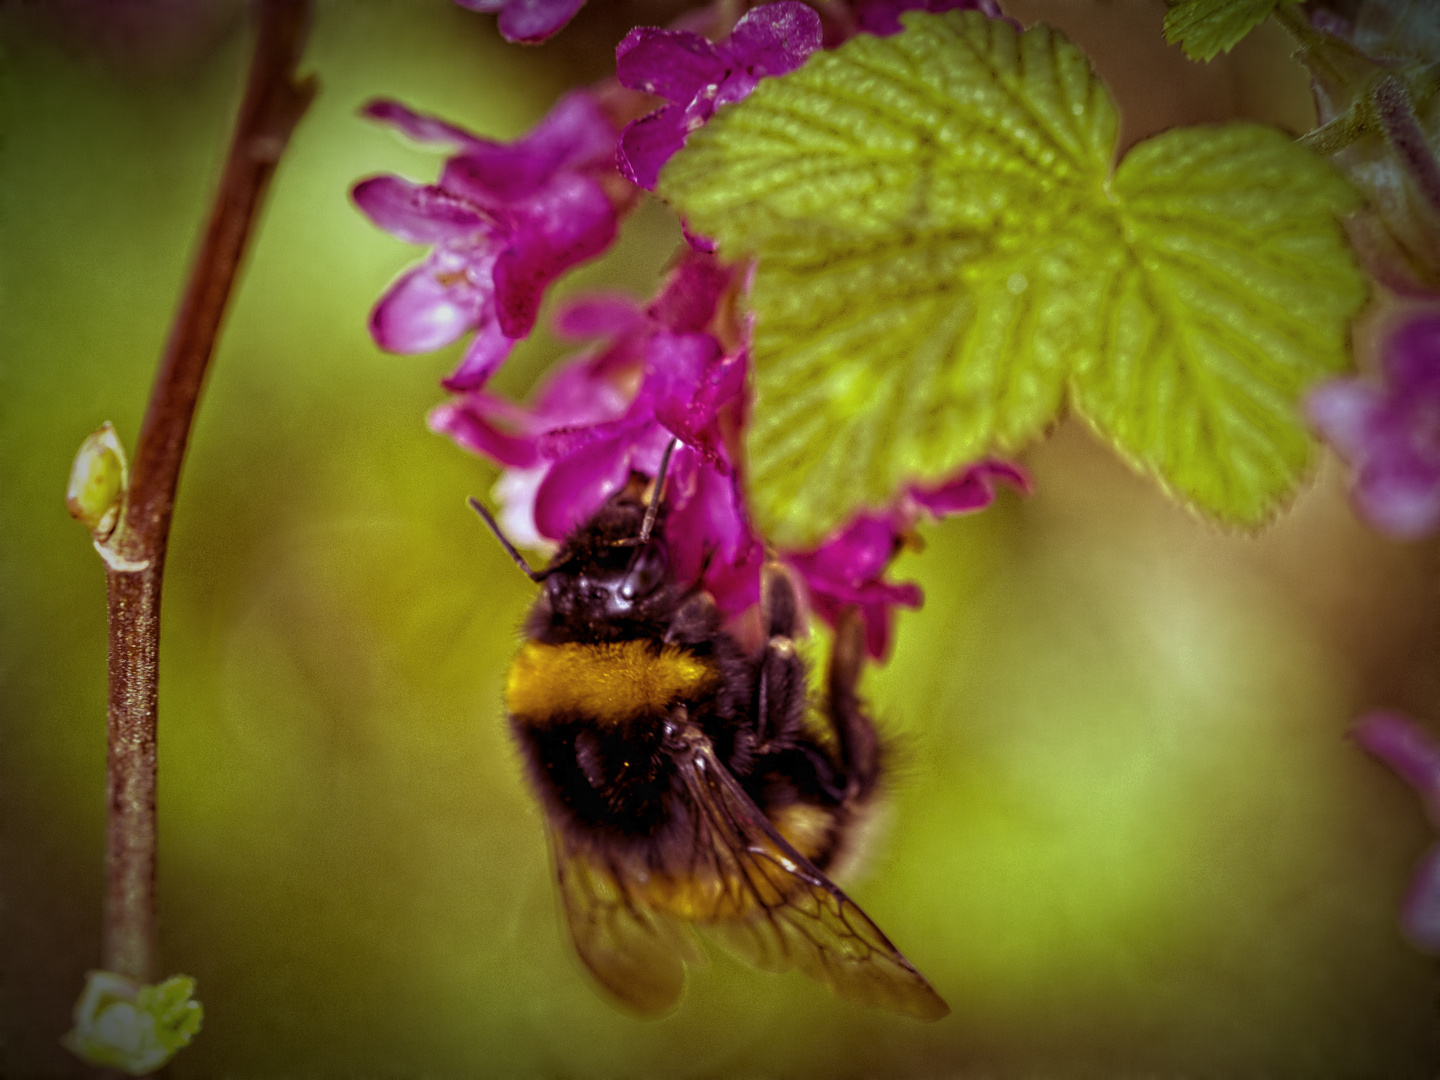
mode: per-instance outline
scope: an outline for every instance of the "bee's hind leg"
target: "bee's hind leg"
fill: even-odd
[[[772,562],[763,566],[761,582],[761,610],[766,639],[757,664],[754,737],[756,749],[761,751],[772,740],[792,733],[803,725],[807,704],[808,687],[805,666],[795,647],[793,638],[800,620],[799,600],[789,574],[780,564]]]
[[[874,790],[881,770],[881,746],[876,730],[857,693],[857,687],[864,664],[866,648],[864,623],[858,608],[852,606],[843,612],[836,626],[827,674],[824,713],[831,723],[835,737],[837,763],[845,779],[847,801],[863,800]]]

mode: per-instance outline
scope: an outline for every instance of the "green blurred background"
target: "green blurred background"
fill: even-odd
[[[355,178],[383,170],[428,180],[439,161],[355,116],[369,96],[391,95],[499,138],[519,135],[566,86],[600,78],[628,25],[668,19],[667,4],[596,0],[564,34],[541,50],[503,45],[492,22],[443,0],[322,2],[306,60],[323,87],[281,167],[207,387],[184,476],[168,561],[162,654],[160,895],[164,970],[197,977],[206,1030],[171,1068],[183,1077],[1435,1076],[1440,1073],[1436,963],[1402,943],[1395,918],[1412,866],[1432,836],[1413,794],[1344,738],[1355,712],[1377,702],[1436,719],[1439,548],[1378,541],[1351,518],[1333,460],[1285,518],[1258,540],[1222,534],[1174,507],[1071,422],[1028,456],[1037,493],[935,528],[896,571],[924,583],[927,607],[902,619],[893,661],[866,684],[901,757],[888,838],[850,891],[950,1001],[954,1014],[930,1026],[848,1006],[799,976],[764,976],[717,953],[671,1018],[647,1025],[616,1014],[585,983],[556,918],[540,823],[502,729],[500,682],[532,591],[462,503],[495,473],[423,428],[452,354],[411,358],[379,354],[364,329],[369,307],[393,275],[420,253],[369,227],[345,197]],[[71,457],[85,435],[109,418],[132,447],[152,374],[219,162],[245,59],[244,21],[225,4],[128,39],[94,20],[133,3],[0,6],[5,91],[0,180],[0,759],[3,1076],[84,1075],[58,1044],[86,969],[98,963],[104,826],[105,611],[102,566],[61,499]],[[1208,68],[1163,45],[1160,3],[1030,2],[1006,10],[1058,23],[1090,51],[1124,107],[1127,142],[1174,124],[1249,114],[1303,131],[1312,121],[1305,80],[1269,27]],[[616,252],[565,283],[648,292],[679,238],[666,212],[652,204],[632,219]],[[559,352],[540,334],[499,378],[502,389],[522,394]]]

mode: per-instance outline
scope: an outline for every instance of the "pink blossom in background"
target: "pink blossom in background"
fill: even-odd
[[[799,67],[821,44],[821,20],[814,10],[796,0],[784,0],[752,9],[737,22],[727,42],[716,44],[691,31],[636,27],[622,41],[616,50],[617,76],[622,85],[665,98],[670,104],[626,126],[621,138],[618,161],[621,172],[640,187],[653,191],[663,165],[683,146],[689,134],[705,124],[718,107],[747,98],[762,77],[784,74]]]
[[[1418,793],[1432,822],[1440,825],[1440,744],[1414,721],[1397,713],[1375,712],[1364,716],[1354,728],[1354,736],[1361,746],[1389,766]],[[1403,906],[1401,922],[1405,933],[1416,946],[1429,952],[1440,953],[1440,844],[1435,844],[1421,859]]]
[[[953,10],[974,10],[979,11],[991,18],[1004,18],[1019,30],[1019,24],[1003,15],[996,0],[854,0],[855,19],[858,30],[880,36],[888,36],[903,31],[900,15],[910,11],[921,11],[937,13]]]
[[[847,608],[858,605],[865,625],[867,652],[883,660],[889,650],[895,607],[920,608],[924,594],[915,583],[894,583],[882,579],[891,561],[905,545],[906,538],[922,515],[938,519],[956,514],[977,512],[994,502],[996,480],[1005,482],[1028,494],[1030,479],[1017,465],[1000,461],[985,461],[962,469],[955,477],[937,486],[910,486],[888,513],[862,512],[815,550],[783,552],[783,558],[801,574],[814,612],[833,626]]]
[[[584,5],[587,0],[454,0],[461,6],[473,11],[499,14],[497,25],[502,37],[511,42],[534,44],[549,38],[565,26]]]
[[[445,385],[454,391],[480,388],[506,359],[515,342],[530,333],[546,288],[562,272],[603,252],[615,238],[619,212],[604,181],[614,182],[615,129],[589,94],[579,91],[566,95],[528,136],[509,144],[481,139],[458,127],[390,101],[371,102],[363,112],[419,142],[443,144],[459,152],[447,160],[438,183],[426,185],[387,175],[361,181],[351,192],[356,204],[377,226],[407,242],[432,245],[427,258],[401,275],[373,309],[370,325],[374,341],[386,351],[411,354],[436,350],[474,331],[475,338]]]
[[[1428,312],[1411,318],[1388,340],[1382,358],[1380,383],[1361,378],[1339,379],[1324,384],[1311,393],[1306,404],[1309,417],[1323,438],[1351,465],[1354,472],[1352,495],[1358,513],[1377,530],[1404,540],[1423,536],[1440,527],[1440,312]]]

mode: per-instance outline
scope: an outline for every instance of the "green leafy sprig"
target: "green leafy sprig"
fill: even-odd
[[[1180,45],[1191,60],[1209,61],[1222,50],[1227,53],[1279,6],[1296,0],[1179,0],[1171,4],[1164,21],[1164,31],[1167,42]]]

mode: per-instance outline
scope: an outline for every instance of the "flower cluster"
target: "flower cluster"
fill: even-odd
[[[705,124],[718,107],[745,99],[763,76],[783,74],[796,69],[821,45],[821,20],[812,8],[795,0],[783,0],[754,9],[739,20],[726,43],[715,44],[691,31],[637,27],[617,46],[617,76],[622,85],[664,98],[670,104],[627,126],[621,140],[618,160],[623,175],[642,187],[653,191],[662,166],[683,146],[689,134]]]
[[[704,581],[725,611],[740,611],[758,597],[758,580],[744,571],[758,570],[761,552],[746,520],[729,433],[743,423],[745,366],[744,349],[728,352],[708,329],[715,323],[735,274],[710,256],[693,253],[682,260],[653,302],[644,308],[614,296],[583,301],[563,309],[556,329],[568,337],[604,337],[603,345],[561,366],[540,389],[530,409],[479,390],[464,395],[432,411],[431,428],[507,467],[499,488],[503,505],[502,520],[516,541],[533,545],[559,541],[592,516],[635,472],[652,478],[671,439],[682,441],[668,474],[666,534],[674,570],[683,581]]]
[[[1388,341],[1383,357],[1381,386],[1359,378],[1332,380],[1313,391],[1307,402],[1308,413],[1321,434],[1355,469],[1353,496],[1358,512],[1379,531],[1403,539],[1421,537],[1440,527],[1440,313],[1430,312],[1410,318]]]
[[[560,311],[556,328],[564,337],[604,339],[598,347],[563,365],[543,385],[529,408],[477,389],[440,406],[431,413],[431,428],[506,467],[497,486],[502,522],[513,540],[533,547],[562,540],[624,486],[633,473],[654,478],[666,445],[679,439],[667,479],[665,533],[677,579],[702,583],[725,613],[735,615],[756,603],[766,548],[747,517],[740,477],[738,439],[747,414],[745,347],[726,350],[720,339],[736,336],[727,323],[737,273],[709,255],[692,251],[683,257],[654,301],[645,307],[615,296],[577,300]],[[833,624],[848,607],[860,608],[871,655],[887,655],[895,606],[919,607],[919,587],[883,580],[886,570],[923,515],[937,518],[981,509],[993,502],[996,479],[1028,490],[1027,477],[1012,464],[986,462],[963,470],[950,482],[934,487],[911,487],[888,511],[859,515],[819,548],[779,552],[804,583],[815,614]]]
[[[516,343],[532,331],[545,290],[564,271],[605,251],[641,188],[653,188],[663,165],[718,108],[745,98],[761,78],[794,70],[822,43],[822,20],[807,4],[785,0],[750,9],[718,43],[688,29],[636,28],[617,48],[617,77],[623,86],[662,97],[669,103],[620,130],[594,95],[580,90],[565,96],[534,130],[513,144],[496,143],[392,102],[373,102],[364,112],[420,142],[452,151],[435,185],[378,175],[355,186],[354,202],[379,227],[407,241],[431,245],[428,256],[391,285],[372,313],[371,332],[383,349],[406,353],[428,352],[475,333],[458,367],[442,383],[455,396],[431,412],[431,428],[504,467],[497,489],[503,526],[515,543],[552,547],[589,519],[636,475],[652,479],[673,440],[662,519],[673,573],[712,592],[723,613],[736,616],[757,602],[763,561],[782,557],[803,581],[814,614],[833,623],[850,607],[861,610],[870,654],[888,653],[894,608],[920,605],[919,586],[886,581],[884,574],[920,519],[978,510],[992,502],[997,479],[1027,490],[1028,479],[1013,465],[990,461],[963,470],[948,483],[900,491],[891,507],[859,515],[816,549],[771,552],[749,521],[743,494],[742,433],[747,417],[748,328],[734,314],[745,268],[722,263],[694,236],[653,300],[645,306],[617,295],[585,298],[563,306],[554,324],[561,337],[597,343],[553,371],[528,406],[493,394],[486,385]],[[560,28],[582,3],[459,0],[470,9],[500,12],[500,32],[513,40],[536,41]],[[902,10],[977,7],[999,17],[992,0],[858,0],[843,32],[894,33]]]
[[[507,358],[515,342],[531,333],[546,286],[568,269],[605,251],[615,238],[619,214],[629,200],[628,192],[605,180],[614,177],[615,130],[594,99],[583,91],[567,94],[532,132],[513,144],[495,143],[391,101],[374,101],[363,110],[368,117],[390,124],[417,142],[442,144],[459,152],[448,159],[437,184],[419,184],[384,174],[358,183],[352,193],[356,205],[379,227],[407,242],[432,245],[429,256],[394,282],[371,316],[371,335],[383,349],[400,353],[423,353],[448,345],[473,330],[477,333],[458,367],[445,382],[446,388],[464,391],[482,386]]]

